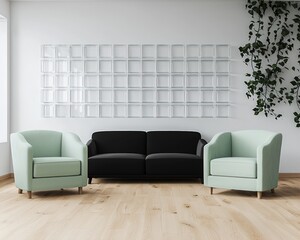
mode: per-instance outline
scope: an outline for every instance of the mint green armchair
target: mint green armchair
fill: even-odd
[[[87,185],[87,148],[85,144],[83,144],[78,136],[72,133],[63,133],[54,131],[40,130],[34,130],[10,134],[11,148],[14,172],[15,184],[21,194],[24,189],[28,192],[28,197],[31,198],[33,191],[37,191],[54,190],[58,189],[78,187],[79,194],[83,193],[81,188]]]
[[[220,188],[251,191],[256,191],[258,199],[262,197],[262,192],[269,190],[274,191],[278,184],[279,167],[282,139],[282,134],[259,130],[243,130],[245,131],[228,132],[220,133],[214,136],[212,140],[204,147],[204,185],[210,187],[211,195],[213,192],[213,188]]]

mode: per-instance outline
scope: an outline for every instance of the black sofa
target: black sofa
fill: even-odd
[[[91,183],[93,178],[199,178],[203,179],[203,147],[207,142],[201,138],[201,134],[197,132],[185,131],[151,131],[147,132],[139,131],[102,131],[93,133],[91,140],[87,142],[88,150],[88,173],[89,183]]]

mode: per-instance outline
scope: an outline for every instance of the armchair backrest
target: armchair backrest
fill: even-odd
[[[256,157],[257,153],[257,147],[263,144],[268,142],[271,138],[275,136],[276,134],[272,132],[261,130],[245,130],[241,131],[231,132],[232,150],[232,156],[235,157],[252,157],[252,158]]]
[[[20,132],[24,137],[28,143],[32,146],[33,157],[60,157],[61,155],[61,149],[62,133],[54,131],[42,130],[32,130],[30,131],[26,131]]]

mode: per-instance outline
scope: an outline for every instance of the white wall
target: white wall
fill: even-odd
[[[265,129],[278,132],[282,132],[284,136],[282,153],[281,172],[300,172],[300,164],[298,160],[300,149],[297,144],[300,129],[295,129],[292,117],[286,117],[277,121],[259,116],[253,116],[252,109],[255,103],[246,99],[243,79],[235,80],[232,84],[232,101],[233,105],[232,118],[228,119],[45,119],[41,118],[40,103],[40,44],[109,43],[227,43],[233,46],[238,46],[247,42],[248,16],[244,5],[246,1],[234,0],[198,0],[104,0],[100,1],[21,2],[15,1],[11,3],[12,39],[12,112],[11,119],[13,132],[30,129],[51,129],[77,132],[83,141],[87,141],[94,130],[195,130],[201,132],[204,138],[208,140],[217,132],[244,129]],[[283,112],[288,114],[288,109],[284,108]]]
[[[0,176],[4,175],[11,172],[11,171],[10,150],[9,145],[7,142],[3,142],[6,138],[2,133],[1,137],[0,150]],[[0,14],[8,20],[8,29],[9,29],[9,20],[10,15],[9,2],[5,0],[0,0]],[[8,110],[9,108],[9,94],[5,94],[6,93],[2,90],[6,91],[7,90],[2,88],[1,95],[1,104],[3,104],[3,99],[5,103],[5,105],[7,105]],[[9,123],[9,110],[8,113],[8,119],[5,119],[6,117],[3,118],[3,114],[1,117],[1,121],[5,121],[4,122],[8,121]],[[8,89],[9,87],[9,77],[8,75],[7,84]],[[5,24],[1,26],[5,28],[7,27],[7,26],[3,26],[7,24],[3,22],[0,24]],[[7,67],[9,72],[9,61]],[[5,34],[8,34],[9,37],[9,31]],[[2,55],[5,52],[1,51]],[[3,41],[3,38],[1,38],[1,41]],[[7,130],[9,131],[9,125]],[[8,133],[4,133],[5,136]],[[3,68],[3,64],[1,61],[2,66]],[[3,34],[3,32],[0,33]],[[6,108],[6,106],[3,107]],[[9,93],[9,89],[8,92]]]

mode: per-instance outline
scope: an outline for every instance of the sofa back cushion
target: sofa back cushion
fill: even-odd
[[[147,133],[147,155],[155,153],[183,153],[196,154],[196,151],[198,142],[201,138],[201,134],[197,132],[183,131],[151,131]]]
[[[63,133],[54,131],[46,130],[33,130],[29,131],[25,131],[21,132],[21,133],[29,144],[32,145],[33,157],[60,157],[61,155],[61,148],[62,134]]]
[[[107,153],[133,153],[146,154],[146,132],[140,131],[102,131],[100,132],[96,132],[92,134],[92,139],[95,141],[98,154]]]

